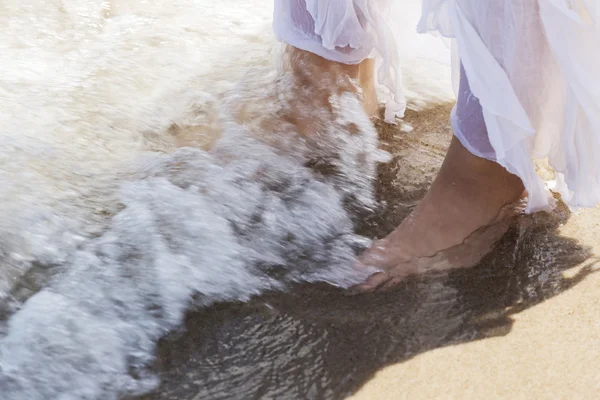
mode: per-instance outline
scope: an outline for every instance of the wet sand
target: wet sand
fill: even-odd
[[[600,395],[600,295],[597,257],[600,249],[600,208],[572,215],[562,204],[554,212],[520,217],[494,250],[476,268],[414,277],[389,293],[354,296],[325,286],[298,287],[290,293],[263,296],[248,304],[228,304],[189,314],[185,329],[162,341],[156,366],[163,382],[158,392],[143,399],[226,399],[281,398],[340,399],[352,396],[357,399],[438,399],[525,398],[548,399],[564,398],[595,399]],[[424,194],[438,169],[451,136],[448,115],[452,104],[443,104],[418,111],[411,110],[399,127],[378,126],[384,148],[392,152],[395,160],[380,167],[378,190],[384,206],[373,215],[365,216],[361,232],[373,237],[383,236],[396,226]]]
[[[540,262],[540,275],[525,277],[532,282],[521,282],[522,295],[534,297],[539,304],[511,304],[504,310],[499,309],[478,318],[482,326],[489,324],[489,329],[482,329],[483,337],[470,343],[439,348],[419,355],[410,360],[383,368],[357,392],[353,399],[395,398],[414,399],[480,399],[484,398],[503,399],[568,399],[597,399],[600,395],[600,275],[600,264],[597,257],[600,253],[600,207],[571,215],[556,228],[557,248],[571,242],[574,248],[561,250],[552,249],[546,235],[535,236],[522,246],[530,252],[531,259],[522,261],[531,264]],[[531,224],[538,217],[545,220],[548,216],[540,215],[536,217],[523,217],[514,228],[521,230],[534,228]],[[556,267],[580,251],[587,251],[579,263],[572,257],[572,265],[565,264],[561,273]],[[562,278],[557,276],[544,282],[553,273],[561,274]],[[494,256],[501,256],[499,248]],[[542,282],[544,287],[535,287]]]

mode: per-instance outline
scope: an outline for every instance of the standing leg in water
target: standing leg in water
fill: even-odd
[[[296,76],[301,76],[303,81],[312,87],[317,87],[322,86],[329,93],[339,91],[340,87],[334,85],[340,82],[324,79],[326,73],[330,73],[337,77],[341,75],[345,75],[357,84],[361,94],[361,99],[365,112],[372,118],[377,116],[379,111],[379,106],[376,89],[375,80],[375,60],[368,58],[357,64],[346,64],[329,60],[312,53],[294,47],[290,45],[288,49],[292,63],[292,69]],[[326,82],[330,82],[329,86]]]
[[[394,283],[409,275],[435,269],[471,266],[487,252],[492,244],[502,236],[508,225],[500,224],[519,209],[514,206],[524,194],[524,187],[519,177],[511,174],[503,167],[495,162],[475,156],[463,146],[457,138],[453,137],[441,169],[429,191],[409,216],[387,237],[376,242],[361,258],[361,264],[377,267],[384,272],[373,276],[361,289],[368,290]],[[487,138],[487,131],[480,104],[471,92],[466,75],[462,69],[459,96],[456,108],[455,121],[464,135],[470,137],[469,143],[479,142],[480,149],[491,148]],[[440,263],[438,256],[446,251],[451,254],[452,262]]]
[[[375,82],[375,59],[369,58],[363,61],[359,64],[358,77],[358,82],[362,92],[362,99],[364,111],[372,118],[378,116],[379,108]]]
[[[328,0],[274,0],[274,31],[277,39],[288,44],[293,60],[305,62],[291,66],[310,86],[317,85],[323,88],[323,74],[329,72],[334,72],[349,77],[360,89],[364,109],[370,117],[377,117],[379,109],[375,79],[375,57],[381,61],[379,81],[389,92],[390,97],[386,109],[386,118],[392,119],[394,115],[403,115],[405,102],[401,87],[401,81],[398,52],[392,32],[387,26],[389,7],[393,0],[360,0],[350,1]],[[338,88],[329,86],[329,89],[339,92]],[[310,53],[316,57],[309,57],[305,54]],[[307,71],[298,71],[305,66]]]

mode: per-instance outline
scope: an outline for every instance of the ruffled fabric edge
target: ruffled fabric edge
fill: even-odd
[[[592,207],[600,202],[600,144],[600,52],[597,11],[590,2],[587,9],[571,9],[564,2],[556,0],[539,0],[541,17],[551,49],[561,66],[567,84],[568,94],[565,124],[563,128],[562,143],[546,154],[535,154],[539,157],[547,157],[556,174],[556,189],[570,207]],[[491,54],[455,0],[434,0],[424,6],[422,18],[418,26],[419,33],[434,32],[455,40],[473,93],[480,101],[482,107],[490,142],[495,152],[495,160],[512,173],[521,178],[529,194],[526,213],[553,208],[554,201],[547,186],[536,172],[532,154],[536,132],[519,101],[505,72]],[[457,138],[475,155],[481,156],[460,131],[457,124],[453,124]],[[578,43],[577,49],[566,48],[567,43]],[[589,17],[586,21],[581,13]],[[492,87],[496,88],[494,92],[489,92]]]

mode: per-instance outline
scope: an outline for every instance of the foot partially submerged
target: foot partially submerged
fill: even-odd
[[[438,270],[470,267],[476,264],[504,234],[509,227],[513,216],[522,211],[524,187],[520,179],[496,163],[475,156],[465,149],[457,139],[453,138],[445,160],[439,173],[430,190],[409,216],[387,237],[376,242],[360,259],[361,265],[377,267],[381,271],[358,289],[369,290],[392,286],[409,275]]]
[[[322,89],[323,94],[330,94],[332,90],[336,91],[343,90],[355,92],[360,97],[364,110],[371,119],[379,115],[379,106],[376,88],[375,73],[375,59],[366,59],[358,64],[344,64],[328,60],[317,55],[294,47],[288,46],[288,51],[294,74],[308,86],[314,89]],[[316,99],[326,104],[328,98]],[[352,87],[348,86],[352,81]]]

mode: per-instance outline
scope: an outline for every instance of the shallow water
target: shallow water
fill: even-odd
[[[303,111],[326,129],[315,137],[304,137],[282,118],[298,84],[281,63],[281,50],[270,35],[271,10],[261,1],[244,0],[155,2],[126,0],[10,1],[0,3],[0,268],[0,387],[3,399],[107,399],[151,394],[150,398],[222,398],[279,397],[340,398],[356,389],[380,367],[435,347],[480,337],[503,325],[506,307],[527,306],[569,286],[558,274],[588,254],[575,243],[557,239],[555,228],[564,214],[547,216],[540,228],[529,229],[525,219],[476,273],[462,272],[413,279],[392,295],[349,297],[340,289],[362,280],[366,273],[352,268],[354,257],[373,238],[393,229],[425,191],[441,159],[448,137],[447,122],[437,127],[433,121],[447,120],[450,91],[447,47],[433,37],[416,38],[412,30],[418,14],[418,2],[407,2],[405,17],[396,28],[412,39],[401,49],[409,98],[415,110],[397,129],[379,126],[383,147],[395,156],[394,162],[379,167],[379,187],[374,187],[378,163],[388,159],[356,98],[347,94],[331,97],[332,113],[307,108]],[[475,287],[484,287],[494,295],[484,303]],[[494,323],[474,323],[491,313]]]
[[[330,112],[307,108],[313,122],[321,126],[320,136],[304,137],[284,117],[300,85],[286,69],[270,34],[270,9],[256,9],[258,2],[176,2],[164,5],[147,2],[4,2],[0,11],[3,22],[2,83],[2,135],[0,268],[0,386],[5,399],[110,398],[149,392],[159,381],[148,367],[154,355],[156,341],[181,325],[186,309],[227,301],[246,301],[265,291],[284,290],[295,282],[322,282],[344,288],[362,281],[369,271],[353,269],[355,257],[370,241],[355,233],[356,212],[367,212],[375,207],[373,185],[376,164],[387,159],[386,153],[377,149],[377,133],[363,112],[357,97],[348,92],[329,96]]]
[[[513,315],[547,300],[573,287],[593,271],[586,267],[568,278],[562,273],[590,259],[590,249],[575,240],[562,235],[558,229],[569,219],[570,211],[561,205],[553,214],[543,213],[518,219],[504,238],[476,268],[413,277],[393,291],[386,293],[351,296],[345,291],[318,285],[299,286],[284,294],[274,293],[258,297],[249,303],[222,305],[188,314],[184,330],[162,340],[154,369],[160,372],[162,384],[157,392],[142,399],[205,399],[290,398],[343,399],[355,392],[385,366],[407,361],[427,351],[446,346],[508,335],[512,329]],[[450,128],[446,124],[449,104],[418,112],[408,111],[406,119],[416,128],[412,134],[397,135],[397,130],[381,126],[382,139],[395,156],[394,162],[380,166],[378,194],[388,205],[362,224],[360,231],[368,236],[382,236],[397,225],[424,193],[442,159]],[[481,360],[486,366],[494,360]]]

